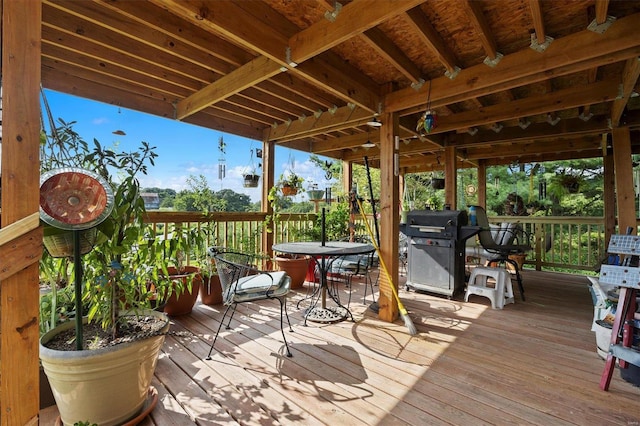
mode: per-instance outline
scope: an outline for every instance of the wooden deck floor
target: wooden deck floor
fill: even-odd
[[[356,296],[351,304],[356,322],[302,325],[302,310],[288,304],[294,332],[286,332],[294,357],[284,356],[277,304],[240,305],[230,329],[217,341],[213,361],[204,361],[221,314],[220,307],[197,305],[192,314],[173,319],[172,332],[166,339],[153,382],[160,395],[159,404],[142,425],[302,424],[307,425],[478,425],[482,424],[585,425],[640,425],[640,389],[622,380],[616,370],[609,392],[602,392],[598,386],[604,363],[597,355],[594,334],[590,331],[593,309],[585,278],[526,270],[524,276],[527,300],[522,302],[516,289],[516,303],[507,305],[503,310],[492,310],[488,299],[473,295],[469,302],[402,290],[400,294],[420,334],[411,337],[401,320],[394,324],[382,322]],[[54,424],[55,407],[42,411],[40,424]],[[293,302],[304,296],[305,290],[295,292]]]

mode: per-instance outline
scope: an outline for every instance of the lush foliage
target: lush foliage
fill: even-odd
[[[100,175],[112,186],[114,194],[114,207],[112,213],[99,225],[94,249],[82,257],[83,273],[83,282],[75,284],[75,273],[72,273],[73,262],[44,255],[40,264],[41,275],[48,278],[52,292],[42,300],[41,310],[45,314],[41,328],[42,332],[53,326],[68,313],[78,315],[77,311],[70,313],[66,303],[62,303],[57,291],[60,286],[80,286],[90,320],[98,321],[115,336],[118,332],[118,310],[124,307],[149,306],[146,283],[149,265],[140,258],[142,252],[135,249],[144,235],[143,217],[145,209],[136,175],[140,173],[146,174],[148,166],[153,164],[156,157],[155,148],[143,141],[137,150],[130,152],[120,152],[104,147],[95,138],[92,147],[73,130],[73,123],[60,120],[58,126],[51,125],[50,134],[43,133],[41,140],[41,169],[45,171],[61,167],[78,167],[94,171]],[[76,307],[81,301],[75,300]],[[63,289],[63,294],[70,291]]]
[[[177,193],[170,189],[148,188],[143,189],[143,192],[153,192],[158,193],[161,201],[161,208],[166,209],[172,209],[176,211],[191,211],[206,212],[221,211],[232,212],[259,211],[260,206],[259,202],[255,207],[251,202],[250,197],[244,194],[238,193],[230,189],[223,189],[219,191],[214,191],[210,189],[209,184],[203,175],[197,176],[189,176],[187,179],[187,188]]]
[[[340,203],[332,203],[325,213],[325,236],[326,240],[342,240],[349,237],[349,208],[347,203],[342,202]],[[310,241],[320,241],[322,236],[322,214],[320,213],[315,216],[315,220],[313,226],[308,229],[300,231],[300,238]]]

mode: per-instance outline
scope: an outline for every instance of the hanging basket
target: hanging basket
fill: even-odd
[[[564,188],[566,189],[568,193],[573,194],[578,193],[579,191],[580,186],[579,182],[575,181],[570,181],[572,182],[567,182],[563,184]]]
[[[431,185],[433,189],[444,189],[445,187],[445,179],[441,178],[432,178],[431,181]]]
[[[243,186],[249,188],[253,188],[258,187],[259,180],[260,176],[256,174],[246,174],[248,175],[244,175],[244,181]]]
[[[295,196],[299,190],[295,187],[287,185],[283,185],[281,188],[282,194],[285,196]]]

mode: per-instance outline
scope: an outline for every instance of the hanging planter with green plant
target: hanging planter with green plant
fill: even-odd
[[[293,172],[289,172],[281,175],[276,186],[280,188],[281,191],[284,196],[293,196],[303,189],[302,182],[303,184],[304,179]]]

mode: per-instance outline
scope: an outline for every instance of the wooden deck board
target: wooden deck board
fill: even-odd
[[[231,330],[222,330],[209,362],[205,358],[222,314],[220,306],[197,305],[192,314],[173,319],[172,334],[167,336],[154,381],[161,400],[145,425],[235,424],[258,425],[289,424],[321,425],[328,424],[374,425],[439,424],[443,425],[480,424],[628,425],[640,422],[640,389],[622,380],[616,371],[608,393],[597,388],[604,363],[596,354],[595,335],[590,331],[593,308],[585,278],[525,271],[526,302],[522,302],[516,290],[516,303],[494,311],[486,298],[475,297],[466,304],[458,294],[454,299],[401,290],[401,296],[420,334],[411,337],[401,319],[392,324],[380,321],[361,301],[363,286],[353,283],[359,292],[350,305],[356,321],[303,326],[303,304],[298,308],[295,303],[306,295],[305,289],[293,293],[288,307],[294,332],[285,331],[294,357],[286,358],[280,329],[278,304],[270,303],[240,305],[231,323]]]

